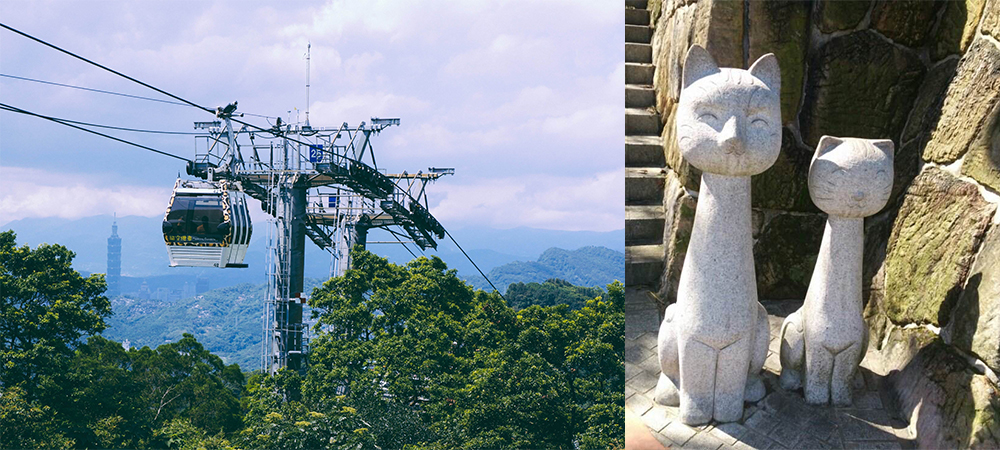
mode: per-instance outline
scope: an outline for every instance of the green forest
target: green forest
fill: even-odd
[[[0,448],[263,448],[286,449],[339,448],[364,449],[538,448],[597,449],[624,447],[624,287],[617,281],[575,309],[563,304],[513,309],[500,295],[472,289],[438,258],[418,258],[401,267],[363,250],[353,251],[354,268],[314,288],[310,301],[315,322],[308,369],[303,374],[283,371],[274,376],[243,372],[236,364],[227,365],[189,333],[156,347],[125,348],[101,335],[112,313],[101,273],[84,278],[71,267],[74,254],[61,245],[17,246],[14,232],[0,232]]]

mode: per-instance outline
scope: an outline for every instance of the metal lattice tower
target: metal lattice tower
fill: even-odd
[[[278,123],[266,132],[233,129],[229,119],[236,111],[236,103],[218,110],[219,122],[195,122],[195,129],[207,129],[206,135],[197,137],[195,161],[188,166],[188,174],[210,180],[231,180],[246,193],[260,201],[263,209],[271,216],[267,230],[268,253],[267,258],[268,294],[263,313],[262,367],[271,374],[282,368],[305,371],[308,348],[308,331],[303,320],[303,308],[306,301],[303,291],[305,237],[332,255],[331,276],[340,275],[350,267],[349,252],[354,245],[366,246],[368,230],[378,227],[387,230],[397,239],[394,243],[412,243],[422,249],[437,248],[436,239],[444,238],[445,230],[427,209],[426,183],[454,173],[453,169],[428,168],[427,172],[386,174],[378,169],[369,139],[386,128],[399,124],[399,119],[374,119],[351,128],[346,122],[336,128],[312,128],[307,123],[300,126]]]

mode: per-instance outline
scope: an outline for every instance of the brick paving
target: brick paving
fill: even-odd
[[[656,339],[660,318],[655,301],[649,291],[628,287],[625,301],[626,319],[625,332],[626,408],[643,422],[654,438],[666,448],[716,449],[722,448],[795,449],[847,448],[852,449],[905,449],[916,448],[906,423],[893,416],[886,396],[881,387],[884,373],[878,369],[877,358],[865,358],[854,382],[854,403],[846,408],[819,407],[805,404],[801,390],[785,391],[778,383],[780,368],[778,357],[780,325],[785,317],[801,305],[801,301],[762,301],[769,314],[771,341],[764,371],[767,394],[759,403],[746,405],[743,420],[737,423],[713,423],[692,428],[678,421],[678,408],[659,405],[653,401],[659,368],[656,352]],[[626,438],[626,449],[636,448]]]

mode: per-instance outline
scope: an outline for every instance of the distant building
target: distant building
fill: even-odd
[[[108,238],[107,263],[107,271],[106,275],[107,289],[106,293],[108,297],[118,297],[121,293],[120,287],[121,275],[121,239],[117,233],[117,222],[115,221],[112,226],[112,235]]]
[[[150,293],[151,295],[148,284],[145,280],[142,283],[138,292],[138,297],[141,299],[146,299],[146,300],[150,299]]]
[[[196,295],[200,295],[210,290],[209,279],[207,278],[198,278],[196,284]]]

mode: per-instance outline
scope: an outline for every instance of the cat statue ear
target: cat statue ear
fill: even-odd
[[[832,136],[825,135],[822,136],[816,149],[815,158],[819,158],[819,157],[828,152],[838,145],[839,145],[845,141],[840,138]],[[890,143],[891,146],[891,140]]]
[[[702,47],[698,45],[692,45],[689,49],[686,55],[682,74],[683,84],[683,88],[686,88],[701,78],[720,72],[720,69],[710,54]]]
[[[879,140],[871,140],[870,143],[875,147],[885,153],[889,160],[892,161],[894,156],[894,144],[892,140],[886,139],[881,139]]]
[[[773,53],[769,53],[762,56],[750,67],[749,72],[755,77],[759,79],[772,91],[776,92],[780,91],[780,68],[777,59]]]

